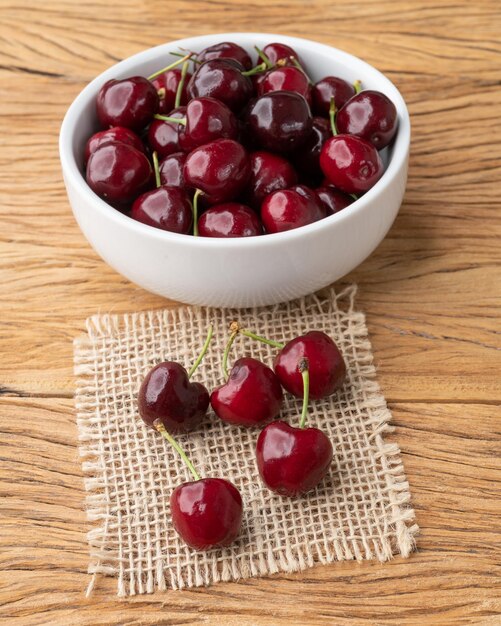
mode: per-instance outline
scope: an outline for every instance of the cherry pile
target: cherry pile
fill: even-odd
[[[165,437],[181,456],[195,480],[177,486],[171,496],[171,515],[174,528],[188,545],[199,551],[229,545],[239,534],[243,508],[241,494],[230,481],[219,478],[201,478],[172,434],[190,432],[202,422],[210,404],[216,416],[229,424],[246,427],[264,427],[257,438],[256,464],[263,483],[271,490],[283,496],[299,496],[315,488],[328,472],[333,456],[332,444],[324,432],[317,428],[306,427],[309,401],[330,396],[342,386],[346,375],[346,367],[342,355],[333,340],[323,332],[311,331],[284,344],[257,335],[233,321],[222,361],[224,383],[210,393],[202,384],[190,380],[208,349],[212,336],[212,326],[202,351],[189,372],[177,362],[167,361],[156,365],[145,377],[138,394],[139,413],[144,422]],[[238,358],[228,369],[228,357],[233,344],[239,334],[275,347],[278,351],[272,369],[260,361],[251,357]],[[284,390],[303,400],[298,428],[278,419],[283,404]]]
[[[312,223],[342,210],[371,188],[383,174],[383,163],[378,151],[390,144],[397,132],[397,113],[394,104],[381,92],[363,89],[359,80],[352,84],[338,77],[326,76],[313,85],[297,52],[285,44],[272,43],[257,51],[259,61],[255,65],[247,51],[232,42],[221,42],[198,53],[178,54],[181,58],[148,77],[136,76],[106,82],[99,91],[96,102],[97,117],[102,129],[89,138],[84,153],[87,182],[93,191],[115,208],[141,222],[171,232],[207,237],[245,237],[285,231]]]

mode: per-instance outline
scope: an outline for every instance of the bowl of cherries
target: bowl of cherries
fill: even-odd
[[[329,46],[302,39],[259,33],[227,33],[179,40],[144,51],[113,66],[90,83],[71,104],[60,130],[60,157],[69,200],[79,226],[94,249],[110,265],[133,282],[159,295],[193,304],[238,307],[271,304],[302,296],[330,284],[359,265],[381,242],[397,215],[405,190],[410,139],[410,123],[406,105],[398,90],[383,74],[359,59]]]

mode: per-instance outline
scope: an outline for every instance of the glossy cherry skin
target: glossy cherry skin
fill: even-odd
[[[297,185],[289,189],[277,191],[268,195],[263,202],[261,208],[261,218],[265,228],[266,232],[271,233],[281,232],[297,228],[315,222],[327,216],[325,210],[312,190],[302,185]]]
[[[285,44],[279,43],[270,43],[263,48],[264,53],[268,58],[271,61],[272,65],[276,65],[278,63],[286,65],[291,63],[291,57],[297,60],[301,64],[299,57],[295,51],[292,48]]]
[[[159,107],[158,112],[165,115],[175,107],[175,101],[179,84],[181,80],[182,74],[180,69],[175,68],[168,70],[151,81],[157,91],[162,90],[159,96]],[[186,73],[185,80],[181,93],[180,107],[188,102],[187,86],[192,74]]]
[[[167,361],[159,364],[152,368],[143,381],[138,394],[138,404],[140,416],[146,424],[152,427],[156,419],[160,420],[168,432],[173,433],[190,431],[198,425],[206,414],[209,403],[209,395],[207,390],[202,384],[195,382],[190,382],[185,368],[175,362]]]
[[[260,96],[250,108],[247,117],[250,132],[254,137],[256,142],[262,149],[279,152],[292,152],[306,141],[311,131],[312,121],[309,107],[304,97],[299,94],[288,91],[277,91]]]
[[[275,68],[267,72],[259,82],[257,87],[259,96],[276,91],[289,91],[298,93],[304,97],[309,104],[311,96],[311,91],[308,79],[304,73],[296,67],[289,66]]]
[[[156,90],[152,83],[142,76],[135,76],[126,79],[118,80],[111,80],[105,83],[99,92],[96,101],[97,116],[102,127],[107,128],[115,126],[123,126],[138,132],[151,121],[159,106],[159,98]]]
[[[311,183],[318,184],[322,176],[319,160],[321,151],[324,144],[332,135],[332,133],[329,121],[321,117],[314,117],[312,120],[312,128],[308,138],[294,156],[294,163],[298,172],[302,180],[307,181]]]
[[[189,199],[185,191],[178,187],[162,186],[139,196],[133,203],[130,215],[133,219],[157,228],[168,231],[182,234],[186,234],[190,233],[193,221],[192,207]]]
[[[271,369],[258,360],[249,357],[245,357],[237,360],[232,367],[228,381],[223,385],[212,392],[210,400],[213,409],[220,419],[231,424],[246,426],[256,426],[277,417],[280,411],[283,400],[283,392],[278,378]]]
[[[159,164],[159,171],[161,184],[164,185],[183,188],[185,187],[185,183],[183,175],[183,168],[187,155],[182,152],[176,152],[165,157]]]
[[[196,550],[207,550],[211,548],[228,546],[236,539],[240,531],[243,508],[241,495],[236,487],[229,481],[218,478],[206,478],[195,481],[184,483],[176,487],[171,495],[170,506],[173,525],[177,532],[188,545]]]
[[[337,190],[333,187],[329,186],[323,186],[316,189],[315,193],[326,209],[328,215],[335,214],[348,206],[354,202],[354,198],[344,193]]]
[[[240,46],[232,42],[223,42],[206,48],[199,53],[198,60],[203,63],[211,60],[223,58],[232,59],[239,62],[245,70],[250,70],[252,67],[252,60],[248,53]]]
[[[179,140],[180,132],[182,132],[183,126],[174,122],[162,120],[154,119],[149,127],[147,137],[148,144],[152,152],[156,151],[158,155],[159,159],[161,159],[180,150]],[[186,115],[186,107],[179,107],[168,113],[168,116],[173,118],[184,119]]]
[[[383,163],[375,147],[367,141],[355,136],[343,134],[334,136],[327,140],[322,149],[320,156],[320,166],[327,179],[337,188],[349,194],[357,194],[367,192],[380,179],[384,172]]]
[[[250,79],[242,74],[243,68],[239,63],[231,59],[223,59],[219,58],[202,64],[193,75],[188,86],[188,93],[191,98],[212,97],[226,104],[233,112],[238,113],[242,109],[253,93],[253,87]]]
[[[144,153],[130,145],[118,142],[113,142],[103,145],[90,155],[86,168],[86,180],[91,189],[97,194],[111,203],[128,203],[151,186],[153,178],[153,173],[151,165]]]
[[[336,118],[337,132],[355,135],[370,142],[379,150],[387,146],[392,140],[396,134],[398,121],[396,108],[392,101],[381,92],[370,90],[364,90],[351,98],[338,112]]]
[[[333,340],[322,331],[311,331],[290,341],[289,341],[276,357],[274,363],[274,369],[283,387],[297,397],[303,398],[303,382],[302,375],[298,368],[298,364],[301,359],[306,358],[308,362],[309,376],[309,394],[311,399],[319,399],[331,395],[343,385],[346,374],[346,367],[343,357]]]
[[[213,204],[230,201],[238,196],[246,186],[250,175],[250,166],[247,153],[241,144],[229,139],[220,139],[199,147],[192,151],[188,156],[184,165],[183,174],[187,185],[203,192],[208,203]]]
[[[204,212],[198,220],[198,226],[199,236],[206,237],[220,237],[227,238],[257,236],[263,234],[263,227],[256,213],[249,207],[243,204],[235,202],[229,202],[213,206]]]
[[[189,152],[197,147],[220,138],[237,139],[239,132],[239,128],[237,119],[230,109],[224,104],[213,98],[205,97],[190,100],[186,108],[186,126],[179,129],[179,146],[184,152]]]
[[[265,197],[272,192],[291,187],[297,183],[297,175],[295,170],[291,163],[281,156],[265,151],[256,151],[249,154],[251,173],[246,192],[246,198],[253,208],[259,209]]]
[[[340,78],[331,76],[328,76],[315,83],[312,89],[312,108],[315,115],[325,117],[329,117],[329,111],[332,97],[338,111],[356,93],[353,85]]]
[[[333,456],[333,450],[331,442],[323,432],[316,428],[295,428],[282,421],[275,421],[264,428],[258,438],[256,449],[257,465],[262,480],[269,489],[281,495],[294,497],[301,495],[315,488],[326,475],[330,467]]]
[[[138,150],[144,152],[144,146],[139,136],[129,129],[124,127],[114,127],[109,129],[102,131],[96,133],[90,137],[86,144],[84,152],[84,159],[86,163],[90,157],[90,155],[100,147],[108,143],[113,142],[125,143],[134,147]]]

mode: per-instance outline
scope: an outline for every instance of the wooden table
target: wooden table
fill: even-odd
[[[321,624],[501,624],[499,564],[500,532],[500,334],[500,202],[501,8],[497,0],[419,2],[415,1],[368,0],[342,3],[322,1],[255,2],[138,0],[73,2],[66,0],[0,0],[0,109],[2,113],[0,267],[2,290],[0,299],[1,531],[1,614],[7,624],[216,624],[220,625]],[[150,46],[185,36],[233,29],[278,32],[308,37],[340,47],[369,61],[395,81],[409,104],[414,129],[409,181],[404,205],[390,234],[369,260],[342,281],[360,284],[359,306],[366,311],[381,383],[398,427],[393,437],[400,444],[421,531],[416,555],[385,564],[344,562],[296,574],[120,600],[116,599],[116,581],[100,578],[92,598],[85,600],[87,552],[82,475],[77,450],[73,403],[72,338],[83,330],[84,318],[96,312],[122,312],[166,306],[166,302],[130,284],[105,265],[88,246],[73,220],[62,183],[57,150],[58,129],[67,106],[88,81],[114,62]]]

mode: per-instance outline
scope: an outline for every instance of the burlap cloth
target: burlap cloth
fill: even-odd
[[[413,550],[416,528],[408,487],[397,444],[383,441],[392,417],[377,383],[364,315],[354,309],[355,286],[336,294],[333,288],[288,304],[242,311],[187,307],[120,316],[102,315],[87,319],[87,334],[75,340],[76,403],[77,418],[85,478],[87,516],[93,527],[89,531],[91,587],[99,573],[118,577],[118,595],[130,595],[298,570],[343,559],[388,559],[396,553],[406,557]],[[191,476],[170,445],[137,417],[136,394],[142,378],[153,365],[163,360],[175,360],[189,368],[204,342],[209,324],[214,323],[215,336],[210,350],[194,378],[212,389],[222,382],[221,361],[230,322],[236,318],[248,329],[282,342],[311,329],[323,330],[333,337],[347,360],[348,378],[343,390],[333,397],[311,403],[308,423],[326,431],[334,446],[334,459],[330,473],[317,489],[304,498],[292,499],[277,496],[262,485],[257,471],[254,451],[258,430],[240,428],[223,423],[210,410],[199,430],[178,438],[202,476],[217,476],[229,478],[242,492],[245,514],[240,538],[233,546],[204,553],[187,548],[170,524],[169,497],[174,487]],[[232,350],[231,359],[249,354],[271,365],[276,349],[239,336]],[[301,403],[287,394],[281,418],[297,425]]]

